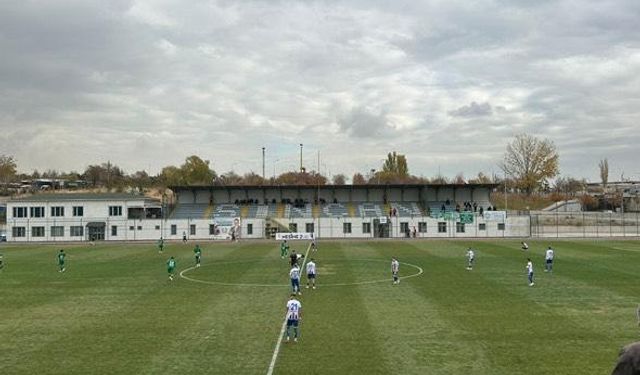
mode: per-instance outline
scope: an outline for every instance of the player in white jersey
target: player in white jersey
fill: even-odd
[[[290,339],[290,328],[293,327],[294,337],[294,342],[297,342],[298,337],[298,333],[299,321],[301,320],[301,316],[302,310],[301,303],[295,298],[295,294],[291,294],[290,298],[286,306],[286,315],[287,323],[285,335],[287,343]]]
[[[393,284],[399,284],[400,280],[398,276],[399,268],[399,264],[398,260],[394,257],[392,259],[391,265],[391,269],[393,281]]]
[[[300,270],[297,264],[291,268],[290,273],[290,277],[292,288],[293,293],[302,294],[300,288]]]
[[[311,282],[313,290],[314,289],[316,289],[316,266],[315,262],[313,258],[311,258],[309,262],[306,265],[307,279],[307,283],[306,288],[308,289]]]
[[[529,248],[528,244],[525,242],[521,242],[521,248],[523,251],[527,251]]]
[[[527,258],[527,264],[525,268],[527,269],[529,284],[529,286],[534,286],[534,275],[533,266],[532,262],[530,258]]]
[[[545,272],[552,272],[553,266],[554,254],[554,250],[549,246],[545,254]]]
[[[467,253],[468,263],[467,270],[472,270],[473,268],[474,263],[475,259],[475,253],[473,249],[472,248],[468,248]]]

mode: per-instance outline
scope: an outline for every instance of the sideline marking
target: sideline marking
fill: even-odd
[[[244,283],[229,283],[196,279],[185,275],[186,273],[195,269],[195,267],[193,266],[182,270],[179,274],[180,277],[188,281],[204,284],[211,285],[238,287],[281,287],[288,286],[288,284],[266,284]],[[326,284],[322,282],[321,287],[351,286],[363,285],[388,282],[388,278],[383,279],[349,283],[332,283]],[[399,277],[399,279],[405,279],[415,277],[422,275],[424,271],[422,267],[413,264],[402,262],[398,262],[402,265],[409,266],[419,271],[414,274]],[[206,264],[202,266],[235,263],[249,263],[253,261],[235,261],[233,262],[223,262]],[[374,259],[356,259],[353,261],[383,262],[387,262],[386,260]],[[305,263],[306,259],[307,255],[305,255]]]
[[[286,328],[287,318],[286,313],[285,316],[274,352],[266,375],[272,375],[274,370],[277,358]],[[300,276],[302,275],[302,271],[308,255],[308,253],[311,247],[310,243],[303,259],[302,267],[301,265],[300,269],[301,271]]]

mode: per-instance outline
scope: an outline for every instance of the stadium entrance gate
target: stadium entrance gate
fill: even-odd
[[[86,225],[87,231],[88,240],[93,241],[100,240],[104,240],[105,238],[105,232],[106,224],[103,222],[91,222]]]
[[[387,220],[382,221],[379,219],[374,219],[373,221],[373,225],[375,229],[374,232],[374,236],[378,238],[389,238],[390,236],[390,230],[389,221]]]

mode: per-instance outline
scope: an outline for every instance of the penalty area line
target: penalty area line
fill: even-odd
[[[286,314],[279,334],[279,335],[272,357],[267,373],[267,375],[272,375],[275,368],[276,363],[282,342],[285,331],[286,329],[287,317]],[[304,267],[309,251],[311,247],[310,243],[305,254],[301,268],[301,272]]]

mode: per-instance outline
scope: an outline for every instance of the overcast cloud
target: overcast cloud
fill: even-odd
[[[0,154],[14,155],[21,171],[54,169],[82,171],[89,164],[111,161],[129,172],[144,169],[156,174],[162,166],[181,164],[186,156],[196,154],[211,161],[216,171],[261,172],[261,147],[267,148],[267,176],[297,167],[301,142],[306,168],[315,170],[318,149],[322,173],[346,174],[378,168],[388,151],[406,153],[411,173],[424,176],[465,174],[496,173],[506,145],[517,133],[526,132],[555,141],[561,155],[561,174],[598,180],[598,160],[608,157],[613,181],[624,175],[640,180],[637,158],[640,128],[640,0],[454,1],[287,1],[111,0],[39,1],[9,0],[0,2]]]

